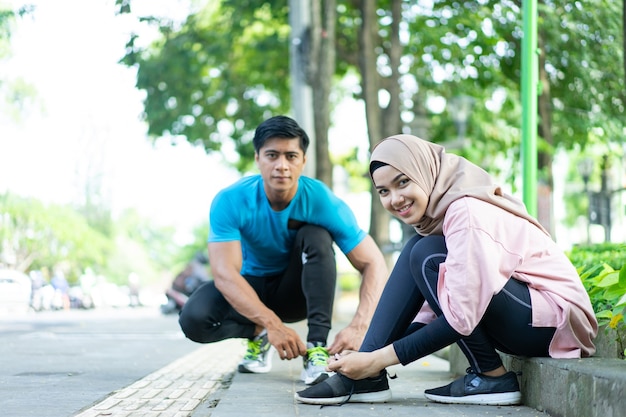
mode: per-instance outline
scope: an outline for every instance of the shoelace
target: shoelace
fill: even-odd
[[[322,405],[321,404],[320,409],[324,407],[325,406],[341,406],[350,401],[351,398],[354,393],[355,386],[354,382],[352,385],[351,383],[350,391],[345,399],[339,403],[335,404]],[[387,374],[390,379],[395,379],[397,378],[397,374],[392,375],[388,374]]]
[[[341,406],[348,402],[351,398],[354,392],[354,384],[352,384],[351,387],[350,391],[348,394],[347,398],[346,398],[342,401],[341,402],[336,404],[332,404],[320,405],[320,409],[324,407],[331,406]]]
[[[251,360],[256,360],[260,354],[261,353],[261,349],[262,339],[257,339],[259,340],[248,341],[248,346],[244,359]]]
[[[315,366],[326,366],[329,356],[327,349],[325,347],[317,346],[319,347],[314,347],[307,350],[307,356],[310,363]]]

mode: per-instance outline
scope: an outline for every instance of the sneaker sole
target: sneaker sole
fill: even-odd
[[[262,367],[253,367],[249,368],[244,364],[242,363],[238,365],[238,373],[251,373],[260,374],[267,373],[271,370],[272,366],[272,359],[275,349],[272,345],[268,351],[266,365]]]
[[[392,397],[391,390],[387,389],[387,390],[375,392],[352,394],[352,396],[347,395],[339,397],[327,398],[311,398],[301,397],[296,393],[294,396],[297,401],[308,404],[321,405],[330,405],[339,404],[347,402],[374,403],[381,403],[389,401]]]
[[[443,396],[424,393],[424,396],[429,400],[441,403],[454,404],[483,405],[516,405],[521,404],[521,392],[510,392],[506,393],[500,393],[482,394],[470,395],[459,397]]]

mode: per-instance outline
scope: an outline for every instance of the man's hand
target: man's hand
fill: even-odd
[[[277,351],[280,358],[289,360],[306,355],[306,346],[302,341],[296,331],[281,323],[275,327],[269,328],[267,329],[269,342]]]
[[[349,350],[358,350],[363,340],[365,333],[365,329],[359,329],[355,326],[350,325],[339,332],[336,336],[332,344],[328,348],[329,353],[332,355]]]

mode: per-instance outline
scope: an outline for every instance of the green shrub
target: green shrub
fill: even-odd
[[[608,327],[616,331],[619,343],[621,343],[621,333],[626,331],[626,323],[624,319],[626,312],[626,244],[603,244],[601,245],[587,246],[574,248],[568,255],[576,268],[588,293],[600,327]],[[619,347],[626,354],[624,346]]]

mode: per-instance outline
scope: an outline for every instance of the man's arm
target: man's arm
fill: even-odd
[[[230,241],[228,242],[212,242],[208,244],[208,251],[212,273],[216,287],[235,310],[256,324],[258,329],[266,329],[270,343],[276,348],[281,359],[291,359],[306,354],[306,347],[296,332],[283,324],[280,318],[262,302],[255,291],[240,273],[242,262],[242,253],[240,241]]]
[[[357,350],[360,346],[367,330],[385,284],[388,278],[388,270],[382,253],[370,235],[367,235],[355,248],[346,255],[351,264],[361,273],[362,280],[359,292],[359,304],[356,313],[347,327],[338,333],[335,339],[328,349],[331,354],[339,353],[345,350]]]

